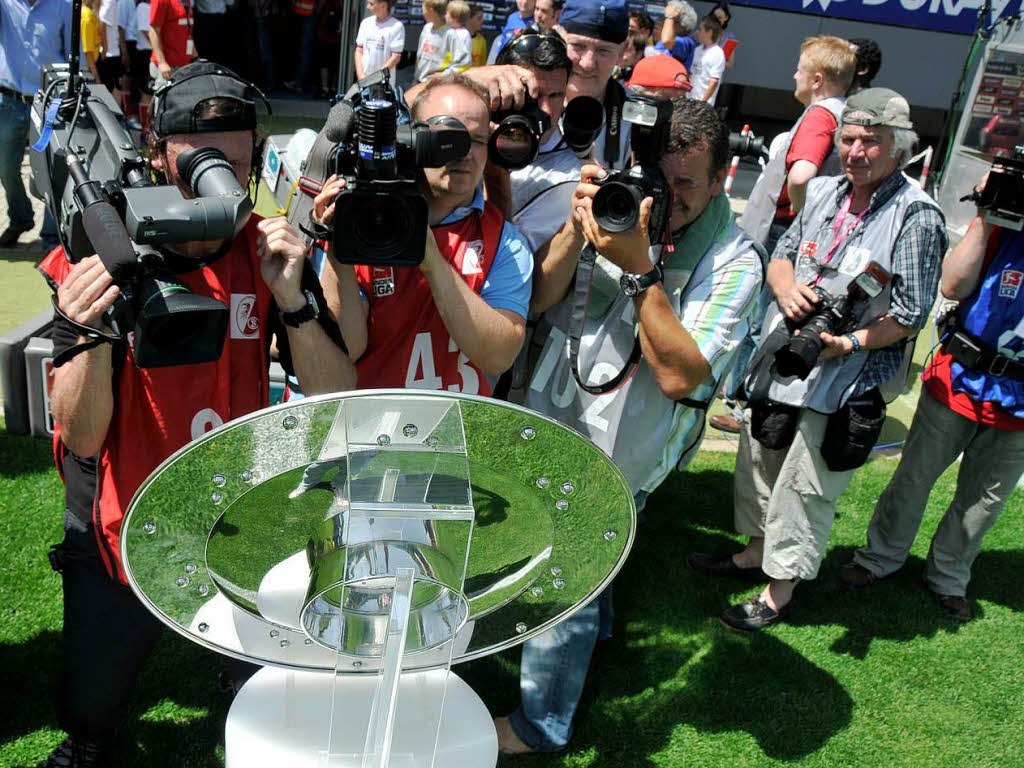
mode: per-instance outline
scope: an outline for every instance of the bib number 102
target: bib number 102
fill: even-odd
[[[405,387],[410,388],[430,390],[443,390],[472,394],[479,394],[479,376],[476,370],[470,366],[468,358],[457,346],[454,340],[449,337],[447,354],[458,354],[457,363],[458,373],[461,379],[461,385],[457,383],[449,384],[445,387],[441,376],[436,374],[436,369],[432,336],[429,332],[422,332],[415,336],[405,380]]]

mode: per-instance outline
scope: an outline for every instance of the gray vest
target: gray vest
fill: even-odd
[[[892,269],[892,252],[909,206],[918,201],[937,208],[936,202],[905,176],[905,184],[877,210],[869,212],[844,240],[828,265],[819,264],[834,243],[834,222],[838,212],[836,201],[839,187],[846,182],[845,177],[817,177],[809,183],[806,204],[794,226],[802,228],[795,266],[796,282],[809,283],[820,276],[819,285],[835,297],[845,294],[850,281],[860,273],[869,262],[874,261],[891,273]],[[851,394],[867,361],[869,351],[863,350],[851,355],[830,359],[817,365],[805,380],[796,379],[786,385],[772,380],[767,397],[777,402],[811,409],[821,413],[833,413],[841,407]],[[887,313],[890,305],[891,284],[861,311],[856,327],[863,327]],[[784,316],[774,300],[769,306],[763,323],[762,350],[772,331],[784,322]],[[750,371],[758,365],[756,359]]]
[[[571,371],[567,342],[572,302],[571,296],[545,313],[534,341],[543,345],[522,404],[549,416],[589,437],[618,465],[630,483],[633,493],[642,488],[652,491],[685,452],[689,456],[696,450],[704,421],[704,411],[678,405],[662,393],[647,362],[642,357],[635,374],[617,389],[597,397],[579,388]],[[633,300],[623,295],[617,282],[622,271],[600,256],[595,266],[579,359],[580,374],[591,384],[606,382],[623,369],[632,351],[636,332],[636,317]],[[734,259],[743,257],[756,247],[743,231],[733,224],[695,264],[665,268],[664,287],[680,317],[686,305],[688,285],[700,285],[708,276]],[[712,375],[690,395],[693,400],[710,401],[718,386]]]
[[[754,240],[762,244],[766,244],[771,225],[776,215],[778,200],[786,180],[786,157],[799,126],[811,110],[819,107],[828,109],[838,122],[846,99],[839,97],[831,97],[807,107],[790,130],[786,141],[769,161],[762,176],[750,194],[745,210],[738,223]],[[832,176],[841,173],[841,165],[837,149],[835,147],[818,171],[818,176]]]

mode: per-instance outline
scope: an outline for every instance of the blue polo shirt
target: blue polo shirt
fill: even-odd
[[[675,41],[670,49],[665,47],[660,41],[656,43],[655,48],[659,53],[670,55],[685,66],[689,74],[692,65],[694,54],[697,44],[692,38],[683,36],[676,36]]]
[[[532,291],[533,256],[528,244],[513,224],[506,221],[503,227],[496,255],[481,291],[481,297],[491,307],[513,311],[526,318]],[[441,226],[454,224],[473,214],[482,214],[484,207],[483,189],[479,186],[470,205],[457,208],[440,222]]]
[[[43,66],[60,61],[66,61],[71,39],[71,2],[67,0],[38,0],[31,4],[26,0],[0,0],[0,85],[26,95],[34,94],[40,88],[40,71]]]

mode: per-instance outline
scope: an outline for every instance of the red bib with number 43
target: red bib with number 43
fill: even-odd
[[[357,364],[359,388],[412,388],[489,395],[491,390],[484,373],[463,354],[451,336],[434,301],[428,281],[418,268],[356,266],[355,273],[360,286],[370,303],[368,348]],[[476,294],[480,294],[495,258],[504,222],[501,212],[493,205],[486,203],[482,214],[470,216],[453,224],[431,228],[441,254]]]

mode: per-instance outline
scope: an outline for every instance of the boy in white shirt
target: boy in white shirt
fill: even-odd
[[[463,0],[451,0],[447,5],[445,19],[448,26],[448,54],[445,58],[444,71],[450,69],[461,73],[472,64],[472,34],[466,27],[472,14],[469,4]]]
[[[354,58],[356,77],[360,79],[379,70],[386,68],[389,72],[392,85],[396,82],[396,68],[405,45],[405,29],[403,24],[391,14],[392,0],[367,0],[366,8],[370,15],[361,22],[357,36]]]
[[[708,102],[714,106],[726,64],[726,60],[724,52],[718,43],[722,35],[722,27],[716,17],[709,15],[702,19],[697,30],[697,39],[700,44],[695,51],[690,76],[693,87],[688,97]]]
[[[422,15],[426,22],[421,31],[419,39],[415,69],[415,82],[423,82],[432,75],[443,70],[445,65],[445,58],[448,52],[448,27],[443,23],[447,4],[446,0],[422,0]]]

